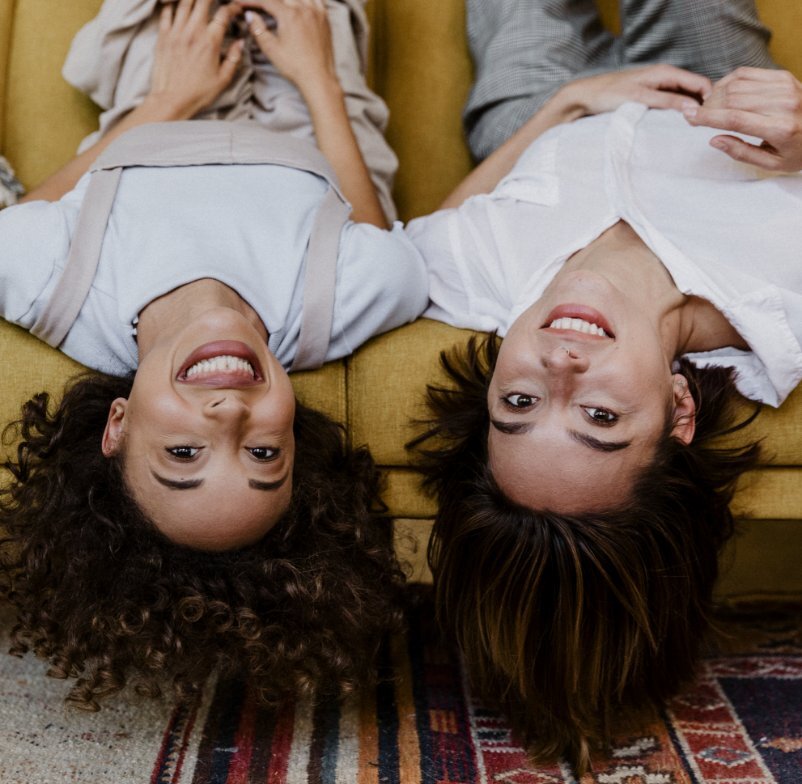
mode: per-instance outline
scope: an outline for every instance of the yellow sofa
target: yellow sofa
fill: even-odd
[[[431,211],[472,166],[461,134],[460,111],[471,80],[471,64],[464,39],[464,0],[369,0],[373,26],[371,80],[391,107],[392,117],[388,135],[401,160],[396,192],[401,215],[406,219]],[[386,501],[396,520],[399,547],[414,564],[414,577],[425,579],[424,552],[434,505],[420,491],[403,443],[414,433],[410,421],[421,414],[421,394],[426,383],[438,378],[438,352],[467,336],[465,332],[424,320],[368,343],[351,359],[294,378],[300,398],[349,424],[354,442],[368,444],[387,475]],[[0,0],[0,149],[29,187],[71,158],[79,140],[95,126],[96,108],[61,80],[60,68],[74,31],[97,12],[102,0]],[[752,430],[765,438],[765,465],[744,480],[735,501],[735,513],[743,519],[741,532],[727,556],[719,594],[726,601],[802,599],[802,388],[779,411],[765,410]],[[0,421],[14,419],[24,398],[42,389],[58,389],[80,366],[16,328],[0,321]],[[757,0],[764,21],[776,31],[771,48],[779,63],[802,77],[802,5],[796,0]],[[601,2],[604,19],[615,28],[614,0]]]

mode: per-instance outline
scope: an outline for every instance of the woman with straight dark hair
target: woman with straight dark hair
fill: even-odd
[[[729,505],[738,477],[757,462],[758,443],[736,437],[758,409],[742,412],[740,396],[778,406],[802,379],[802,120],[802,87],[790,74],[772,69],[765,45],[768,37],[750,0],[623,2],[621,37],[605,34],[591,3],[469,0],[469,31],[477,62],[477,81],[465,120],[481,155],[487,139],[507,138],[434,213],[407,227],[429,268],[431,303],[426,315],[457,326],[498,333],[443,355],[449,385],[429,389],[430,425],[416,442],[426,479],[439,503],[430,550],[439,616],[461,646],[478,692],[503,708],[538,759],[566,755],[580,773],[589,767],[591,750],[654,713],[693,674],[710,621],[718,554],[734,529]],[[654,54],[671,64],[641,67]],[[677,66],[707,70],[700,76]]]
[[[427,302],[423,262],[399,226],[391,231],[352,128],[339,68],[350,61],[350,79],[364,82],[357,60],[335,59],[329,18],[344,2],[262,0],[221,6],[208,0],[151,3],[156,17],[134,29],[156,31],[149,92],[64,169],[31,194],[28,202],[0,212],[0,313],[98,372],[74,381],[59,402],[44,393],[27,402],[14,432],[20,439],[0,501],[0,563],[4,568],[0,591],[18,610],[12,652],[32,650],[52,663],[51,675],[78,677],[69,699],[87,709],[128,683],[150,695],[166,684],[181,696],[196,691],[211,671],[242,675],[267,705],[310,690],[338,694],[370,680],[370,665],[382,633],[398,624],[402,577],[382,515],[377,469],[366,449],[351,446],[341,425],[297,402],[286,370],[311,368],[346,355],[369,337],[415,318]],[[267,66],[293,88],[297,133],[264,129],[261,114],[245,121],[185,121],[210,104],[243,66],[250,85]],[[106,2],[97,20],[128,29],[117,17],[126,3]],[[247,39],[225,43],[234,21]],[[141,52],[132,41],[122,54]]]

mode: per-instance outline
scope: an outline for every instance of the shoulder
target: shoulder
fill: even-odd
[[[372,337],[416,319],[424,310],[428,302],[428,282],[423,259],[398,222],[390,231],[363,224],[349,223],[344,228],[340,244],[334,305],[334,321],[328,359],[334,359],[350,353]]]
[[[407,235],[401,223],[397,221],[389,231],[368,224],[348,222],[344,228],[341,241],[338,280],[359,277],[363,285],[384,290],[387,295],[411,296],[414,300],[426,295],[426,270],[421,254]],[[408,291],[390,291],[387,286],[404,286]]]
[[[77,207],[66,200],[57,202],[35,201],[10,207],[0,212],[0,297],[3,318],[17,322],[27,312],[48,284],[55,270],[63,266],[69,252],[72,227],[77,216]]]

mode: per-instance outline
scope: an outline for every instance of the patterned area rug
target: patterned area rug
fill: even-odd
[[[662,720],[637,737],[620,738],[606,756],[595,761],[594,772],[578,781],[569,766],[533,767],[510,734],[503,719],[471,698],[456,654],[440,643],[431,625],[431,610],[425,605],[411,614],[409,635],[387,644],[380,663],[384,680],[374,692],[344,705],[301,703],[274,716],[258,709],[240,682],[212,682],[194,704],[177,707],[133,698],[112,700],[99,714],[84,714],[63,706],[65,683],[44,677],[45,666],[30,656],[21,661],[0,653],[0,783],[5,784],[63,784],[67,782],[133,784],[484,784],[801,784],[802,780],[802,609],[724,619],[730,638],[726,651],[706,659],[698,681],[670,705]],[[9,617],[0,614],[0,628],[7,635]]]

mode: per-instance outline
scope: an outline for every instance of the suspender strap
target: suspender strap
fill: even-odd
[[[336,273],[341,230],[350,212],[350,207],[342,200],[334,189],[329,189],[317,213],[306,255],[306,267],[304,279],[302,321],[297,348],[291,370],[316,368],[324,363],[332,330]]]
[[[97,171],[92,174],[80,211],[65,268],[53,291],[49,302],[30,330],[32,334],[54,347],[59,346],[71,328],[86,299],[96,272],[107,225],[122,171],[117,168]]]

